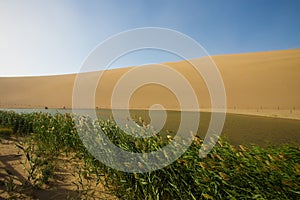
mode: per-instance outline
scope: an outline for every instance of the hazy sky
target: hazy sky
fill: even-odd
[[[56,0],[47,1],[33,0],[0,0],[0,76],[41,75],[69,73],[78,72],[82,63],[91,50],[108,37],[129,29],[144,27],[162,27],[177,30],[193,38],[205,48],[210,55],[296,48],[300,48],[300,0],[283,0],[279,1],[273,0],[212,0],[178,1],[174,0],[166,1],[159,0],[155,1],[137,0],[120,1]],[[137,53],[119,60],[115,65],[116,67],[166,61],[176,59],[169,55],[150,52]]]

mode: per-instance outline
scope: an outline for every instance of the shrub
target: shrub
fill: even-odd
[[[0,128],[0,136],[3,137],[9,137],[13,134],[13,130],[10,128]]]

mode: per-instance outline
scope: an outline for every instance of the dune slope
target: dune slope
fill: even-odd
[[[300,108],[300,95],[299,91],[300,81],[300,49],[294,49],[292,50],[285,50],[265,52],[212,56],[213,61],[215,62],[222,76],[227,96],[227,106],[230,111],[237,112],[244,110],[249,110],[262,114],[264,110],[277,110],[278,113],[285,111],[290,114],[297,113]],[[52,108],[72,107],[72,98],[73,86],[76,75],[72,74],[69,75],[47,76],[35,77],[6,77],[0,78],[0,107],[5,108],[42,108],[46,106]],[[140,109],[146,109],[155,104],[161,104],[167,109],[176,110],[180,108],[179,102],[174,93],[169,89],[160,85],[154,84],[147,84],[137,89],[132,95],[129,102],[131,108]],[[188,80],[196,94],[201,108],[210,108],[210,100],[206,85],[201,77],[187,61],[181,61],[179,62],[162,63],[177,71]],[[105,71],[99,83],[95,98],[97,107],[104,108],[110,108],[113,89],[122,76],[137,67],[130,67]],[[208,59],[199,58],[192,61],[200,65],[205,65]],[[184,93],[186,89],[175,84],[175,79],[174,85],[180,89]],[[144,66],[139,69],[151,68],[151,66]],[[142,80],[146,77],[135,77]]]

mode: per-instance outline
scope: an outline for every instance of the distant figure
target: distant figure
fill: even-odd
[[[46,111],[48,108],[46,105],[45,107]]]

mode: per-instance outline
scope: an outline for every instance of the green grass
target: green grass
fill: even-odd
[[[177,161],[162,169],[146,173],[128,173],[109,168],[94,158],[84,147],[78,135],[74,124],[76,120],[82,120],[86,122],[81,124],[81,129],[86,130],[94,128],[94,122],[87,117],[62,114],[52,115],[45,113],[18,114],[11,112],[0,112],[0,127],[11,127],[15,134],[19,134],[27,138],[18,145],[24,152],[32,167],[28,171],[28,181],[35,185],[47,184],[53,173],[50,169],[55,169],[57,157],[61,154],[70,155],[71,153],[85,162],[80,171],[82,177],[96,176],[98,181],[103,181],[109,189],[122,199],[300,199],[300,150],[299,145],[284,145],[265,147],[254,146],[248,147],[232,145],[222,138],[206,158],[199,158],[198,154],[203,140],[197,136],[191,146]],[[133,152],[149,152],[160,148],[169,142],[162,133],[149,139],[137,139],[129,136],[117,127],[114,121],[100,121],[102,129],[112,142],[125,150]]]

